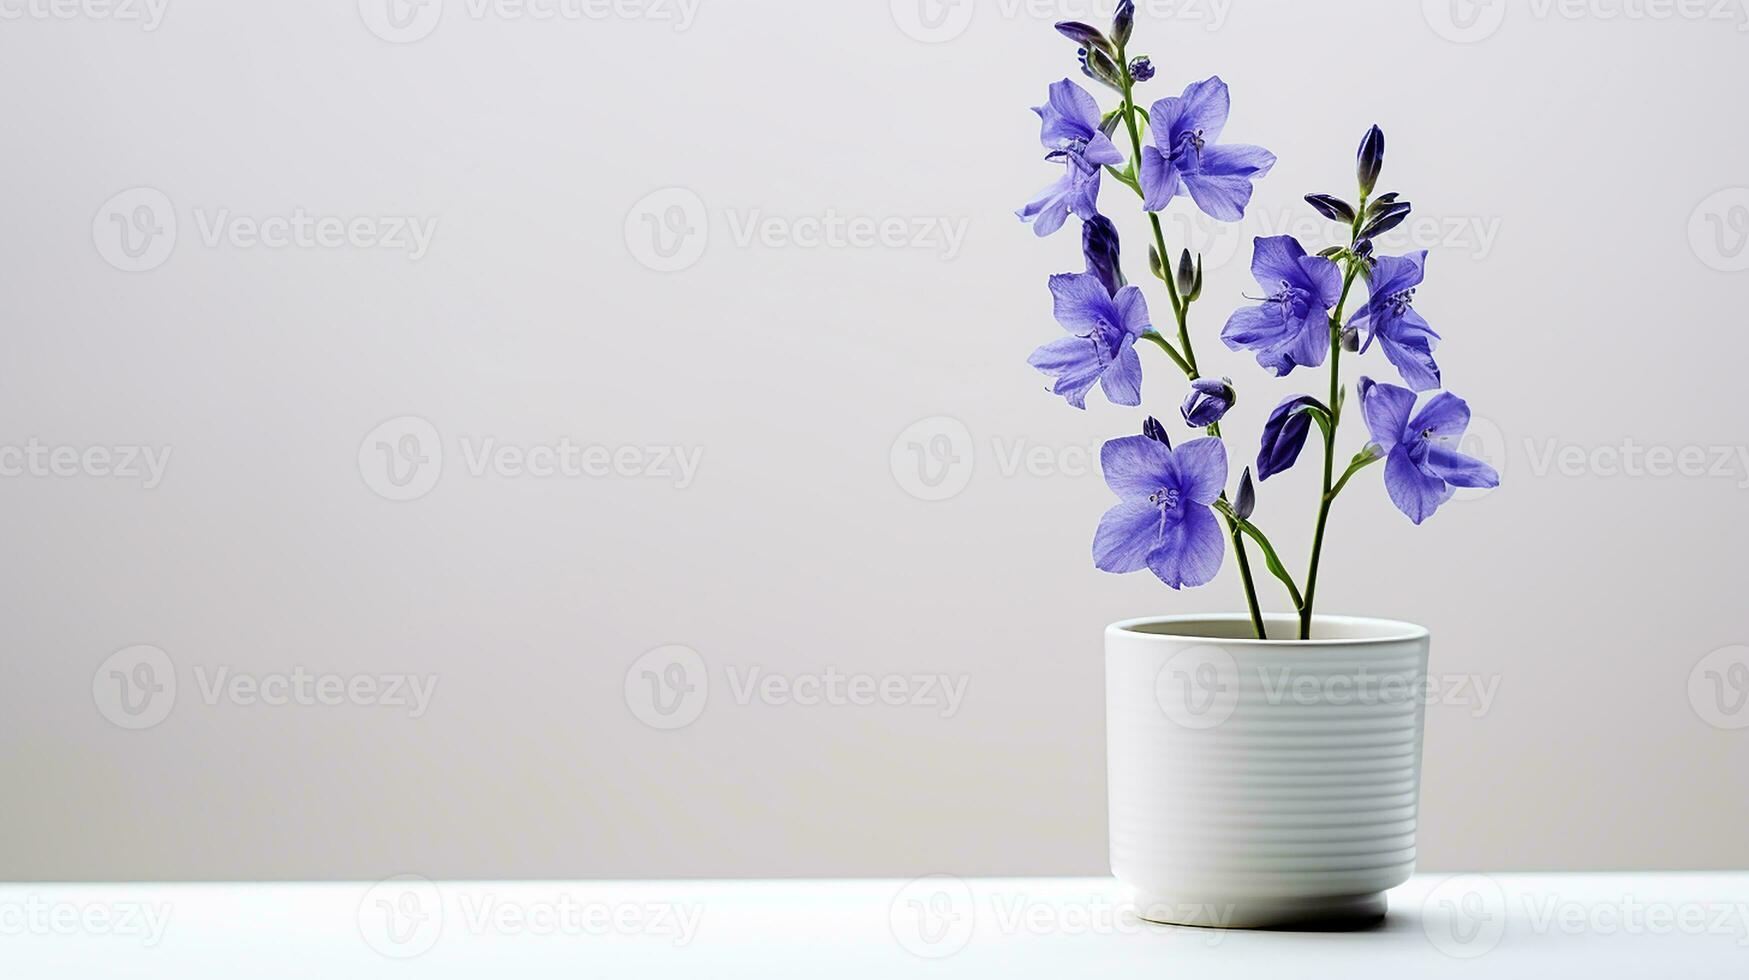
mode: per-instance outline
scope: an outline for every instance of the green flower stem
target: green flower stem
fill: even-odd
[[[1330,319],[1331,366],[1328,408],[1331,414],[1329,426],[1325,428],[1325,455],[1319,512],[1313,539],[1310,565],[1306,580],[1305,602],[1300,609],[1300,640],[1310,640],[1323,546],[1331,508],[1341,485],[1336,483],[1334,470],[1337,436],[1342,414],[1340,374],[1342,321],[1347,301],[1363,262],[1351,252],[1346,260],[1346,268],[1341,296]],[[1362,194],[1352,230],[1351,247],[1357,243],[1368,205],[1367,196]],[[1352,471],[1342,479],[1344,485]]]
[[[1148,336],[1169,354],[1192,382],[1201,377],[1188,329],[1188,302],[1181,297],[1172,273],[1161,221],[1155,212],[1147,212],[1154,236],[1156,249],[1167,274],[1160,277],[1165,281],[1176,321],[1179,345],[1176,350],[1159,332],[1151,331]],[[1147,117],[1134,100],[1134,82],[1129,73],[1127,53],[1119,44],[1117,61],[1123,84],[1123,121],[1131,143],[1133,155],[1129,174],[1119,174],[1118,179],[1146,200],[1139,182],[1142,153],[1141,133],[1137,123],[1138,112]],[[1238,566],[1253,627],[1259,639],[1268,639],[1241,526],[1229,516],[1226,524],[1234,544]],[[1212,438],[1222,438],[1217,424],[1209,427]],[[1226,504],[1227,496],[1223,490],[1220,500]]]

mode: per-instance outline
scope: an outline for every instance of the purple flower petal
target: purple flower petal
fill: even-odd
[[[1412,336],[1406,336],[1393,331],[1379,335],[1380,345],[1387,360],[1396,367],[1404,380],[1413,391],[1422,392],[1439,389],[1442,383],[1441,372],[1431,353],[1429,341]]]
[[[1062,178],[1041,192],[1040,196],[1016,212],[1023,222],[1031,221],[1036,236],[1046,237],[1058,230],[1064,225],[1071,210],[1070,199],[1075,192],[1073,174],[1065,174]]]
[[[1395,505],[1417,525],[1421,524],[1452,496],[1454,491],[1441,478],[1423,472],[1414,463],[1406,446],[1399,445],[1391,451],[1386,463],[1385,482],[1390,496]]]
[[[1182,134],[1200,132],[1205,143],[1212,144],[1218,142],[1230,115],[1230,89],[1221,78],[1215,76],[1188,86],[1180,97],[1161,100],[1149,111],[1157,141],[1169,145]]]
[[[1039,347],[1029,358],[1029,364],[1054,379],[1053,393],[1065,397],[1072,406],[1085,410],[1085,397],[1099,378],[1105,366],[1100,357],[1095,339],[1070,335]]]
[[[1309,256],[1298,241],[1291,236],[1265,237],[1255,238],[1252,273],[1259,285],[1268,293],[1272,293],[1285,281],[1295,281],[1305,274],[1300,261]]]
[[[1054,315],[1061,325],[1073,332],[1080,332],[1090,328],[1109,329],[1117,327],[1119,321],[1116,306],[1097,276],[1081,273],[1052,275],[1049,280],[1049,288],[1054,298]]]
[[[1442,392],[1432,398],[1407,426],[1407,431],[1411,434],[1419,435],[1451,445],[1461,438],[1468,427],[1471,416],[1470,409],[1464,400],[1449,392]]]
[[[1224,558],[1225,536],[1218,522],[1210,510],[1203,506],[1189,506],[1178,521],[1167,523],[1158,547],[1148,556],[1148,567],[1166,584],[1175,590],[1206,585],[1217,576]]]
[[[1180,176],[1176,167],[1154,146],[1144,146],[1141,156],[1140,185],[1144,195],[1143,208],[1148,211],[1159,211],[1165,209],[1181,190]]]
[[[1134,407],[1141,404],[1142,367],[1139,355],[1135,348],[1135,337],[1125,334],[1116,357],[1100,376],[1101,385],[1109,401],[1117,406]]]
[[[1114,301],[1118,319],[1118,325],[1125,333],[1138,338],[1151,329],[1151,319],[1143,292],[1139,287],[1129,286],[1119,291]]]
[[[1221,338],[1231,350],[1255,349],[1274,345],[1282,341],[1287,325],[1278,305],[1268,304],[1262,306],[1242,308],[1232,314],[1222,332]]]
[[[1205,214],[1219,221],[1236,222],[1242,219],[1254,191],[1251,177],[1244,175],[1214,175],[1193,171],[1183,173],[1182,178],[1192,198]]]
[[[1487,464],[1443,445],[1429,444],[1426,448],[1425,459],[1421,467],[1427,472],[1456,487],[1490,489],[1500,486],[1500,477],[1496,470]]]
[[[1101,520],[1093,545],[1093,553],[1096,567],[1105,572],[1127,574],[1148,567],[1148,556],[1161,541],[1162,511],[1145,500],[1124,502],[1110,510]]]
[[[1186,501],[1205,506],[1212,505],[1224,491],[1229,471],[1226,450],[1223,441],[1212,438],[1203,438],[1184,443],[1174,452],[1174,462],[1177,469],[1177,488]]]
[[[1393,385],[1373,382],[1370,378],[1362,378],[1358,389],[1362,404],[1362,410],[1373,441],[1383,449],[1392,450],[1405,441],[1408,433],[1409,417],[1417,399],[1412,391]]]
[[[1101,449],[1101,463],[1106,482],[1112,491],[1125,500],[1144,500],[1163,488],[1176,485],[1176,472],[1172,462],[1172,450],[1162,443],[1145,436],[1132,436],[1109,441]]]

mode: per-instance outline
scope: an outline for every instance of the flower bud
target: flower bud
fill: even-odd
[[[1121,48],[1127,44],[1133,32],[1135,13],[1135,5],[1134,0],[1120,0],[1115,11],[1112,35],[1116,45]]]
[[[1177,269],[1176,284],[1181,297],[1188,296],[1195,286],[1196,282],[1196,270],[1189,250],[1184,250],[1181,254]]]
[[[1132,60],[1129,66],[1130,78],[1137,83],[1143,83],[1151,80],[1156,75],[1156,70],[1149,57],[1143,56]]]
[[[1358,174],[1360,187],[1363,195],[1370,195],[1375,188],[1384,163],[1385,153],[1385,138],[1381,129],[1375,124],[1369,131],[1363,141],[1358,152]]]
[[[1170,449],[1171,445],[1169,436],[1164,426],[1155,418],[1150,415],[1145,422],[1143,428],[1143,436],[1163,444]]]
[[[1149,262],[1150,270],[1154,277],[1163,281],[1166,277],[1163,259],[1154,245],[1149,245]]]
[[[1097,215],[1083,223],[1083,245],[1088,272],[1098,278],[1109,294],[1115,296],[1127,283],[1120,266],[1120,244],[1117,231],[1109,219],[1101,215]]]
[[[1256,502],[1256,492],[1250,467],[1246,467],[1243,472],[1236,498],[1234,505],[1234,511],[1240,520],[1249,520],[1255,510]]]
[[[1093,48],[1109,52],[1114,50],[1110,43],[1100,31],[1092,26],[1081,22],[1065,21],[1054,25],[1057,31],[1084,48]]]
[[[1356,219],[1356,214],[1352,206],[1341,199],[1325,194],[1308,195],[1305,199],[1315,210],[1328,219],[1348,225],[1352,225]]]
[[[1081,61],[1084,74],[1117,91],[1123,91],[1123,83],[1119,76],[1120,69],[1110,55],[1096,48],[1084,48],[1081,52]]]
[[[1341,333],[1341,345],[1344,352],[1357,353],[1360,349],[1360,330],[1356,327],[1350,326],[1343,329]]]
[[[1217,424],[1236,403],[1236,393],[1228,379],[1203,378],[1192,382],[1192,390],[1182,405],[1181,411],[1187,423],[1196,428],[1205,428]]]
[[[1369,220],[1360,233],[1360,238],[1369,240],[1390,231],[1403,223],[1412,211],[1412,203],[1404,201],[1396,201],[1380,209],[1369,209]]]

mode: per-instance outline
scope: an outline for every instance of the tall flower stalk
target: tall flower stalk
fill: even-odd
[[[1270,414],[1254,474],[1246,467],[1230,497],[1228,452],[1220,421],[1238,400],[1231,380],[1202,374],[1190,328],[1190,309],[1204,294],[1202,260],[1185,249],[1174,266],[1159,213],[1183,196],[1216,221],[1242,220],[1256,181],[1269,173],[1277,158],[1260,147],[1222,142],[1231,96],[1218,76],[1142,108],[1135,90],[1157,74],[1151,59],[1129,55],[1135,12],[1133,0],[1121,0],[1109,34],[1079,21],[1059,24],[1056,29],[1077,43],[1082,73],[1116,93],[1119,105],[1103,115],[1095,98],[1068,78],[1054,84],[1038,112],[1047,160],[1064,168],[1059,180],[1018,213],[1042,237],[1056,232],[1072,214],[1083,220],[1087,271],[1051,277],[1056,317],[1070,335],[1038,349],[1030,363],[1056,380],[1052,390],[1080,409],[1096,384],[1116,406],[1141,405],[1143,373],[1134,345],[1144,340],[1164,352],[1190,385],[1180,410],[1186,425],[1206,436],[1175,448],[1166,426],[1149,416],[1140,435],[1106,443],[1101,460],[1107,482],[1122,501],[1101,520],[1093,548],[1096,567],[1120,574],[1148,569],[1173,590],[1206,585],[1219,573],[1227,541],[1232,544],[1253,629],[1259,638],[1268,638],[1250,558],[1251,546],[1283,587],[1298,619],[1300,640],[1310,639],[1332,506],[1357,473],[1385,460],[1385,485],[1393,502],[1418,525],[1462,487],[1497,487],[1497,473],[1456,450],[1470,416],[1462,400],[1442,391],[1411,419],[1417,392],[1437,389],[1443,381],[1432,354],[1440,338],[1412,306],[1425,274],[1426,253],[1399,257],[1375,256],[1375,239],[1404,221],[1412,208],[1395,193],[1374,196],[1384,161],[1384,133],[1371,128],[1358,154],[1358,206],[1326,193],[1305,198],[1317,212],[1345,227],[1348,243],[1311,255],[1292,237],[1257,238],[1253,266],[1262,304],[1234,312],[1220,336],[1231,350],[1248,350],[1276,378],[1329,364],[1326,396],[1291,395]],[[1294,466],[1314,424],[1324,440],[1323,476],[1303,591],[1269,538],[1255,523],[1259,483]],[[1172,337],[1153,322],[1142,294],[1123,277],[1116,227],[1099,211],[1100,176],[1108,175],[1138,195],[1151,229],[1150,272],[1164,284],[1172,313]],[[1363,376],[1357,389],[1372,439],[1337,475],[1337,439],[1344,414],[1343,352],[1365,354],[1376,342],[1411,387],[1377,384]],[[1367,285],[1368,302],[1344,324],[1356,284]],[[1129,158],[1110,139],[1121,125],[1128,138]]]

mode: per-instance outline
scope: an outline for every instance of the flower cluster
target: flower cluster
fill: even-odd
[[[1042,238],[1062,229],[1072,214],[1082,221],[1085,270],[1050,277],[1055,316],[1068,335],[1038,348],[1029,363],[1053,380],[1052,391],[1080,409],[1096,383],[1114,406],[1142,404],[1142,345],[1158,346],[1189,382],[1180,415],[1201,436],[1174,448],[1164,425],[1149,416],[1142,435],[1107,442],[1101,457],[1107,483],[1122,501],[1101,520],[1092,549],[1097,568],[1119,574],[1148,569],[1174,590],[1207,584],[1217,576],[1232,540],[1258,636],[1265,635],[1247,550],[1256,547],[1300,614],[1302,638],[1309,635],[1325,530],[1333,503],[1357,473],[1382,461],[1387,496],[1417,525],[1428,518],[1460,488],[1492,488],[1500,482],[1493,469],[1457,450],[1471,415],[1465,401],[1446,391],[1434,354],[1441,339],[1415,305],[1426,275],[1427,252],[1381,256],[1375,242],[1408,218],[1413,205],[1396,193],[1376,194],[1385,161],[1385,135],[1376,125],[1364,136],[1357,157],[1357,204],[1328,193],[1304,198],[1318,214],[1344,227],[1349,244],[1312,254],[1291,235],[1256,239],[1251,271],[1262,293],[1228,318],[1220,337],[1230,350],[1249,352],[1274,378],[1328,366],[1328,395],[1295,394],[1282,400],[1265,423],[1255,469],[1258,483],[1294,467],[1315,428],[1323,439],[1324,475],[1308,572],[1302,589],[1256,522],[1257,485],[1247,467],[1231,499],[1226,492],[1230,464],[1220,424],[1238,400],[1232,379],[1205,377],[1198,368],[1188,317],[1204,291],[1201,259],[1184,250],[1173,265],[1157,214],[1184,197],[1213,220],[1239,222],[1277,157],[1261,147],[1222,141],[1231,111],[1231,90],[1220,77],[1210,77],[1143,108],[1135,89],[1157,75],[1153,59],[1129,51],[1135,24],[1134,2],[1121,0],[1109,31],[1076,21],[1056,26],[1076,47],[1081,73],[1116,94],[1118,105],[1103,111],[1096,97],[1069,77],[1052,84],[1037,112],[1046,161],[1063,169],[1056,181],[1016,213]],[[1141,289],[1124,277],[1117,227],[1100,209],[1102,182],[1107,177],[1134,192],[1152,228],[1148,268],[1166,290],[1172,318],[1155,323]],[[1360,379],[1355,391],[1370,439],[1337,478],[1336,447],[1346,400],[1340,370],[1343,353],[1365,356],[1376,346],[1405,386]],[[1417,393],[1437,392],[1416,412]]]

